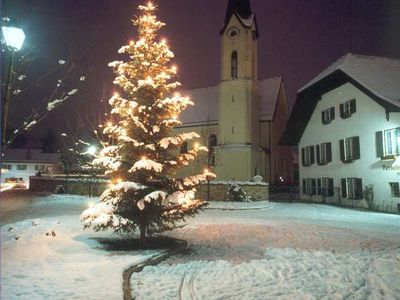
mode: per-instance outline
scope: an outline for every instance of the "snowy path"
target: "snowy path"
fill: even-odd
[[[280,204],[275,207],[275,215],[270,218],[266,217],[274,211],[262,212],[219,212],[203,214],[189,225],[170,234],[175,237],[185,239],[193,245],[190,253],[173,257],[156,267],[147,267],[141,272],[132,276],[133,293],[139,299],[221,299],[400,299],[400,216],[369,213],[324,206],[307,207],[302,204]],[[304,218],[297,212],[308,208],[307,212],[303,212]],[[325,224],[335,224],[341,226],[332,227]],[[296,215],[294,222],[288,217]]]

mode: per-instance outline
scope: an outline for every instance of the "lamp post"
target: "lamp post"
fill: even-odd
[[[91,165],[89,177],[89,198],[91,198],[92,194],[92,181],[94,177],[94,174],[93,165]],[[91,156],[95,156],[96,155],[97,147],[93,145],[90,145],[85,153]]]
[[[5,43],[10,53],[10,60],[9,64],[4,97],[3,102],[3,110],[2,139],[2,149],[4,149],[6,144],[6,135],[8,115],[9,107],[9,103],[11,95],[12,84],[13,78],[13,69],[14,59],[15,53],[19,51],[22,47],[23,43],[25,39],[25,34],[22,29],[17,27],[4,25],[2,28],[2,34],[4,38]]]

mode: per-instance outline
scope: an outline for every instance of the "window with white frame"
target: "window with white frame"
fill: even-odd
[[[334,183],[333,178],[322,178],[321,181],[321,194],[324,196],[333,196],[334,194]]]
[[[346,163],[351,162],[355,160],[360,159],[360,145],[359,138],[357,135],[356,137],[352,137],[343,139],[339,141],[340,153],[340,158],[342,162]]]
[[[17,170],[22,171],[28,170],[27,169],[27,165],[25,164],[17,164]]]
[[[45,171],[45,165],[35,165],[35,171],[40,171],[41,172]]]
[[[319,165],[323,165],[328,163],[332,161],[332,156],[331,143],[323,143],[321,144],[316,146],[317,150],[316,148],[317,164]]]
[[[349,118],[353,114],[356,112],[356,99],[352,99],[340,104],[340,117],[344,119],[345,118]]]
[[[314,162],[314,146],[308,146],[302,148],[302,162],[303,166],[309,166],[313,164]]]
[[[361,199],[363,198],[362,187],[362,179],[360,178],[342,178],[341,181],[342,196],[343,198],[352,199]]]
[[[382,131],[375,132],[376,140],[376,149],[377,157],[384,158],[392,158],[396,156],[400,155],[400,127],[394,128]]]
[[[3,169],[8,170],[12,170],[12,164],[2,164],[1,167]]]
[[[331,122],[331,121],[335,119],[335,108],[333,107],[331,107],[322,111],[322,122],[323,124],[327,124]]]
[[[389,183],[391,191],[391,196],[394,197],[400,197],[400,183],[398,182],[391,182]]]
[[[307,178],[303,180],[303,193],[309,195],[316,195],[317,186],[316,185],[316,179],[312,178]]]

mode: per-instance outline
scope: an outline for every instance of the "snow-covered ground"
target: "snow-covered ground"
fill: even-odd
[[[210,208],[240,208],[240,210],[205,210],[195,219],[189,219],[189,225],[167,234],[171,236],[186,239],[192,246],[189,253],[172,257],[158,266],[147,268],[132,277],[133,294],[139,299],[340,299],[399,299],[400,287],[400,216],[365,212],[320,205],[300,204],[260,203],[262,209],[254,210],[254,203],[248,204],[253,210],[246,210],[243,204],[218,204],[211,204]],[[131,265],[156,254],[156,251],[106,251],[94,237],[110,237],[111,233],[96,233],[82,229],[78,214],[92,199],[76,196],[52,196],[30,199],[28,204],[14,206],[3,203],[8,212],[22,211],[22,215],[14,215],[1,225],[1,299],[122,299],[122,271]],[[36,219],[26,219],[27,214]],[[65,208],[66,215],[61,214]]]
[[[400,299],[400,216],[365,212],[320,205],[273,203],[273,209],[254,211],[222,211],[203,214],[184,228],[176,230],[169,235],[189,241],[192,245],[190,253],[173,257],[156,267],[147,267],[141,272],[133,275],[131,281],[133,293],[138,299],[340,299]]]

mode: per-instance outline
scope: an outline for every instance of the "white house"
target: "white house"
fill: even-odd
[[[306,200],[331,203],[348,206],[370,208],[391,212],[400,212],[400,60],[381,57],[363,56],[347,54],[317,76],[300,89],[282,140],[286,144],[297,144],[301,155],[300,172],[300,185],[301,199]],[[364,193],[373,185],[373,200]]]
[[[13,182],[17,182],[29,188],[29,176],[33,176],[39,172],[44,173],[59,173],[63,171],[62,166],[60,163],[60,153],[43,153],[41,149],[5,149],[1,161],[1,183]]]

